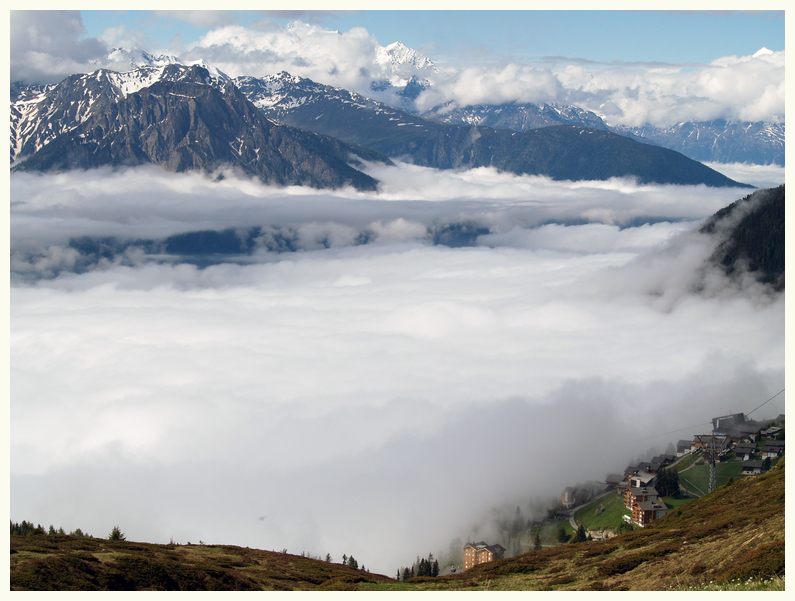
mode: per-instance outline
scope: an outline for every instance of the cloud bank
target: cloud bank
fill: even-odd
[[[719,119],[784,123],[784,52],[761,49],[753,55],[719,57],[707,64],[613,63],[606,64],[556,57],[541,58],[533,62],[519,64],[481,59],[478,64],[440,65],[438,72],[427,68],[419,74],[435,84],[417,98],[417,105],[422,111],[451,100],[462,106],[514,102],[574,104],[601,114],[610,124],[670,126],[683,121],[703,121]],[[187,61],[203,60],[232,76],[247,75],[260,77],[283,71],[394,103],[398,98],[373,92],[370,82],[404,77],[379,58],[379,49],[396,40],[378,40],[364,28],[356,27],[344,32],[330,31],[319,25],[296,21],[284,27],[266,18],[247,26],[231,23],[231,13],[207,11],[163,11],[164,15],[177,17],[212,29],[202,37],[186,46],[179,57]],[[143,32],[130,31],[123,26],[106,30],[100,39],[83,38],[82,22],[78,11],[12,11],[11,79],[52,83],[74,72],[90,72],[113,45],[150,44]],[[145,48],[149,52],[174,53],[170,49]]]
[[[708,64],[585,63],[563,59],[547,59],[535,64],[495,64],[489,61],[469,66],[443,66],[438,73],[430,70],[421,74],[435,86],[422,93],[415,102],[421,111],[452,100],[461,106],[512,102],[535,103],[575,104],[604,116],[613,125],[639,126],[648,123],[658,126],[670,126],[683,121],[704,121],[718,119],[784,122],[784,53],[762,49],[752,56],[720,57]],[[228,25],[213,30],[187,49],[186,56],[206,60],[231,75],[266,75],[284,70],[316,81],[352,90],[373,98],[370,81],[391,78],[393,72],[375,60],[379,42],[363,28],[354,28],[346,32],[335,32],[297,21],[287,27],[260,31],[237,25]]]
[[[558,496],[564,487],[618,470],[647,449],[699,433],[712,416],[751,409],[784,387],[784,299],[756,285],[742,287],[703,267],[716,242],[695,232],[700,221],[746,192],[698,187],[640,187],[629,181],[562,183],[479,170],[463,173],[440,173],[404,165],[386,174],[381,194],[269,188],[229,176],[223,181],[144,169],[11,177],[11,520],[31,520],[104,536],[118,523],[131,540],[225,543],[333,557],[352,554],[371,570],[390,575],[419,555],[446,550],[450,539],[483,533],[490,508]],[[155,239],[202,230],[246,231],[257,226],[259,245],[244,255],[204,257],[204,263],[130,244],[86,260],[73,238]],[[783,411],[782,396],[752,417],[774,416]],[[294,234],[290,249],[275,248],[271,242],[288,230]]]

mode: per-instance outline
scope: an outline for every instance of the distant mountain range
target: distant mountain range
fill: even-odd
[[[660,128],[649,125],[633,127],[619,125],[611,126],[595,113],[573,106],[540,105],[513,103],[459,107],[453,103],[446,103],[423,113],[421,117],[451,124],[469,124],[523,131],[559,124],[574,124],[612,132],[640,141],[657,145],[677,151],[695,160],[720,163],[785,164],[785,125],[766,122],[730,122],[723,119],[705,122],[684,122],[668,128]]]
[[[516,174],[544,175],[559,180],[602,180],[614,177],[635,177],[640,183],[701,184],[712,186],[742,186],[680,153],[613,133],[600,117],[576,107],[519,105],[463,110],[441,106],[422,117],[348,91],[282,73],[261,78],[229,76],[204,64],[180,65],[170,58],[114,50],[108,60],[114,64],[141,66],[122,72],[100,69],[88,75],[74,75],[53,86],[11,86],[11,160],[17,170],[48,170],[153,163],[174,171],[196,169],[211,170],[226,164],[273,184],[374,189],[377,182],[360,170],[365,161],[388,163],[389,157],[439,169],[490,167]],[[401,44],[386,48],[382,61],[393,61],[406,74],[436,68]],[[397,75],[384,86],[422,87],[415,74],[404,79]]]

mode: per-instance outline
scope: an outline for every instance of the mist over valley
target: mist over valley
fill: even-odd
[[[106,522],[120,522],[141,541],[210,541],[335,556],[352,553],[383,574],[425,549],[438,553],[454,538],[488,537],[489,510],[554,497],[568,484],[603,477],[647,449],[669,444],[655,435],[703,421],[777,392],[783,380],[783,297],[751,279],[741,283],[708,262],[720,239],[697,233],[702,220],[742,196],[741,190],[636,185],[629,181],[565,184],[485,170],[449,174],[406,165],[381,194],[270,188],[242,179],[173,174],[151,169],[12,176],[12,398],[25,400],[12,404],[12,506],[57,522],[101,532]],[[208,240],[230,244],[246,252],[201,252]],[[473,441],[489,451],[470,453]]]
[[[264,11],[258,21],[235,25],[226,11],[145,14],[205,28],[201,36],[173,51],[143,52],[144,30],[108,27],[87,37],[80,11],[12,11],[10,225],[10,517],[103,535],[119,524],[131,541],[223,544],[334,558],[353,555],[372,572],[390,576],[418,556],[446,557],[452,540],[500,542],[499,522],[519,508],[526,519],[543,515],[565,487],[594,480],[705,429],[713,416],[746,411],[775,396],[754,419],[784,414],[783,184],[783,51],[756,50],[703,63],[601,62],[546,56],[523,66],[493,55],[463,66],[441,51],[438,64],[399,41],[382,47],[363,26],[341,32]],[[348,18],[321,11],[308,19]]]

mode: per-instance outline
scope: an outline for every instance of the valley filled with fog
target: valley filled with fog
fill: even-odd
[[[11,178],[11,519],[41,521],[103,537],[117,523],[131,540],[222,543],[333,557],[353,555],[371,571],[390,575],[417,556],[446,549],[451,538],[489,538],[485,517],[494,506],[515,506],[561,494],[562,488],[617,472],[640,453],[706,431],[713,416],[749,411],[784,388],[784,298],[750,280],[730,280],[706,263],[719,241],[697,232],[704,219],[750,192],[740,189],[635,184],[632,180],[575,183],[504,174],[488,169],[449,173],[402,164],[366,169],[382,183],[379,193],[267,187],[229,172],[218,178],[141,168],[40,175],[15,172]],[[167,252],[169,237],[227,229],[238,233],[246,252],[213,254]],[[765,187],[783,183],[783,167],[720,166],[727,177]],[[751,417],[773,417],[784,411],[783,394]]]

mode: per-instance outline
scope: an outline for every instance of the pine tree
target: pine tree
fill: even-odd
[[[436,578],[439,574],[439,565],[438,560],[434,560],[431,570],[431,576]]]
[[[126,540],[125,534],[121,532],[120,528],[115,524],[112,530],[108,537],[108,540],[115,541],[122,541]]]
[[[534,550],[540,550],[542,547],[542,545],[540,537],[540,533],[537,531],[535,535],[534,542]]]
[[[587,539],[587,535],[584,527],[581,523],[577,530],[576,535],[575,542],[579,543],[580,542],[585,542]]]
[[[563,527],[560,527],[560,528],[557,535],[557,539],[559,543],[565,543],[567,542],[569,537],[568,536],[565,531]]]

